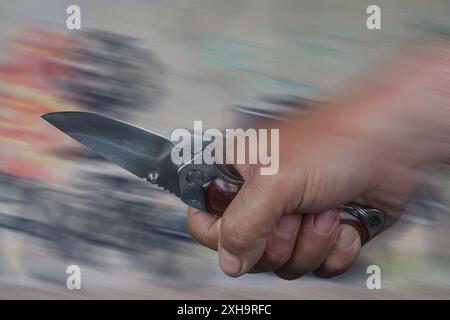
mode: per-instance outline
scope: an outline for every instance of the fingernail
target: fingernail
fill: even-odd
[[[358,235],[357,236],[357,231],[352,227],[348,225],[343,224],[337,238],[337,246],[343,249],[344,249],[352,245]]]
[[[289,215],[283,216],[279,221],[277,225],[277,231],[280,238],[285,239],[289,239],[294,236],[298,229],[300,224],[300,215],[291,214]]]
[[[227,251],[227,250],[223,248],[219,248],[219,265],[223,272],[230,276],[239,276],[242,268],[242,262],[240,258]]]
[[[322,213],[317,213],[314,218],[314,225],[315,229],[322,233],[326,233],[330,232],[332,228],[336,221],[338,213],[336,210],[328,210],[330,211],[320,212]]]

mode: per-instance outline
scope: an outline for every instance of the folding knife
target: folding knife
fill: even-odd
[[[193,154],[189,162],[181,165],[175,165],[171,158],[171,153],[174,146],[170,140],[157,134],[118,120],[111,119],[100,115],[86,112],[54,112],[41,115],[44,119],[57,128],[101,156],[135,175],[161,187],[177,196],[189,206],[221,216],[240,188],[244,181],[240,176],[224,165],[216,164],[194,164],[194,159],[202,154]],[[341,223],[351,224],[360,234],[363,244],[372,238],[382,230],[385,222],[384,214],[379,210],[351,203],[337,207],[340,209]]]

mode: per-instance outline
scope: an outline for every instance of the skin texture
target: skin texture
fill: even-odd
[[[259,165],[240,165],[236,167],[246,181],[221,218],[190,208],[188,221],[190,234],[202,244],[218,252],[220,268],[228,275],[234,277],[250,272],[274,272],[282,278],[292,280],[311,272],[321,277],[333,277],[349,269],[362,249],[359,235],[351,226],[340,224],[338,212],[333,208],[350,201],[370,206],[384,211],[387,219],[386,229],[398,220],[411,198],[422,185],[436,162],[447,162],[450,157],[450,48],[448,40],[442,40],[409,52],[409,58],[398,60],[368,80],[358,82],[367,84],[347,90],[347,95],[333,97],[334,104],[306,118],[294,120],[280,127],[280,168],[277,174],[269,176],[259,175]]]

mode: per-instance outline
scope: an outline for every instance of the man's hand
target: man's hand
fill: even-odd
[[[261,176],[257,165],[236,166],[245,181],[241,189],[221,218],[190,208],[189,213],[189,231],[201,244],[218,251],[220,268],[229,276],[238,276],[248,272],[273,271],[283,279],[295,279],[313,270],[318,276],[331,277],[346,271],[354,262],[361,248],[361,242],[355,229],[348,225],[340,224],[338,212],[334,208],[350,201],[376,208],[386,213],[387,228],[400,217],[410,199],[427,177],[430,164],[447,158],[450,144],[450,91],[449,87],[450,57],[448,45],[438,47],[434,46],[422,51],[389,76],[384,76],[382,85],[371,84],[370,88],[336,104],[328,110],[284,125],[280,130],[280,168],[278,174],[271,176]]]

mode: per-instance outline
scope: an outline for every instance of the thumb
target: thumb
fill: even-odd
[[[246,181],[223,215],[220,224],[219,244],[218,248],[219,264],[222,270],[227,274],[235,277],[243,274],[249,271],[260,259],[264,253],[266,246],[267,237],[280,219],[283,213],[283,209],[279,204],[281,203],[274,193],[277,189],[275,185],[275,179],[270,176],[253,175],[251,179]]]

